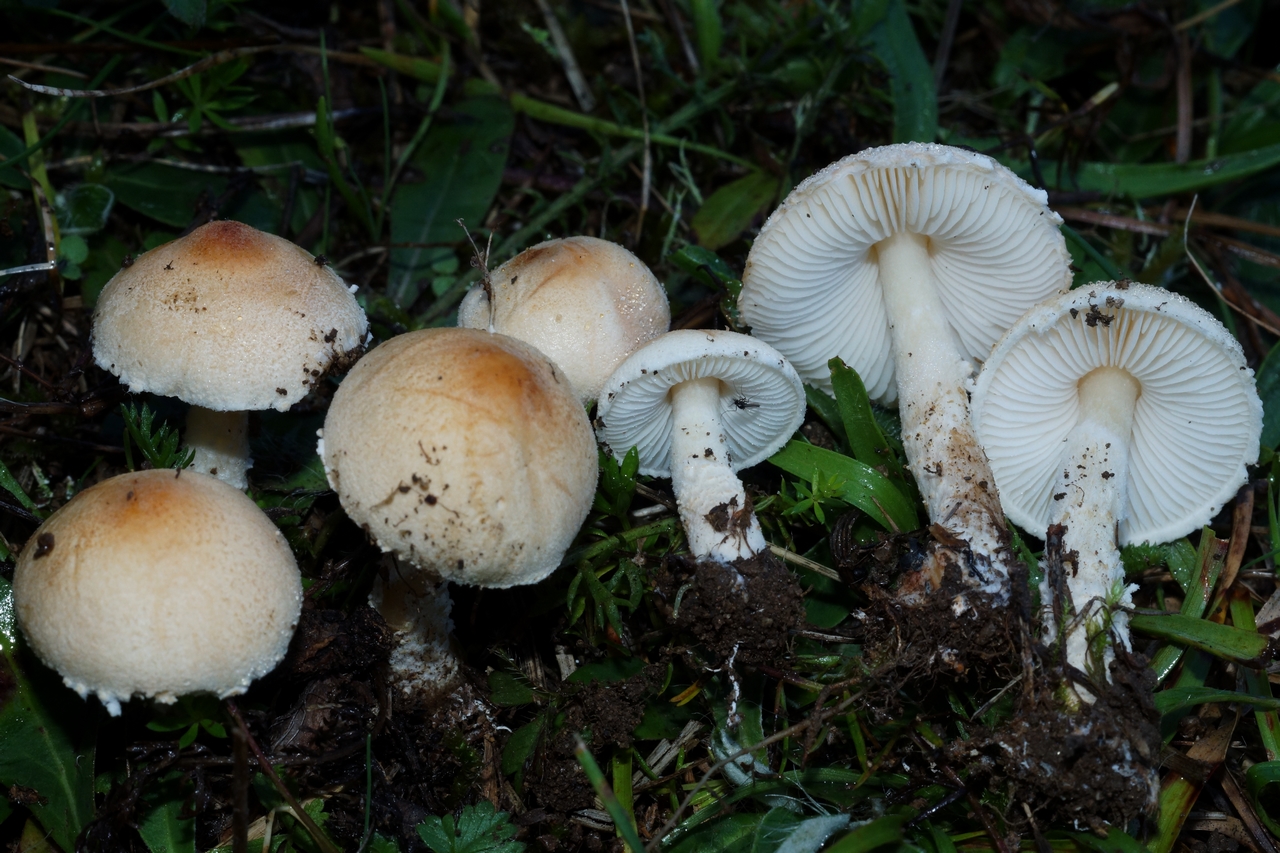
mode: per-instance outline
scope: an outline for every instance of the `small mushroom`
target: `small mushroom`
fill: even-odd
[[[802,383],[787,360],[773,348],[752,337],[727,331],[683,330],[670,332],[631,354],[605,383],[598,405],[598,437],[619,460],[633,446],[637,446],[641,472],[649,476],[670,477],[691,552],[696,557],[730,563],[759,554],[767,545],[736,471],[757,464],[778,450],[801,425],[806,405]]]
[[[1206,524],[1247,479],[1246,465],[1257,462],[1263,409],[1239,344],[1216,319],[1187,299],[1156,286],[1099,282],[1056,297],[1030,310],[1000,341],[977,379],[973,399],[973,424],[990,461],[1006,512],[1018,526],[1041,537],[1051,525],[1066,525],[1062,549],[1074,562],[1064,578],[1071,599],[1064,603],[1067,662],[1105,682],[1114,651],[1104,632],[1128,649],[1127,608],[1134,585],[1126,587],[1118,545],[1174,540]]]
[[[969,424],[968,389],[973,366],[1028,307],[1070,285],[1069,256],[1044,192],[1033,189],[990,157],[942,145],[909,143],[866,150],[838,161],[800,184],[766,222],[748,257],[738,306],[755,335],[784,353],[807,383],[829,390],[828,360],[837,355],[860,374],[872,398],[884,404],[899,400],[905,454],[933,521],[973,549],[973,571],[964,580],[1007,600],[1007,578],[1013,559],[989,468]]]
[[[584,411],[567,382],[541,353],[513,338],[470,329],[436,328],[400,335],[374,349],[352,369],[335,395],[326,419],[319,450],[329,480],[347,514],[395,559],[395,575],[375,590],[373,601],[399,635],[391,664],[405,691],[428,693],[442,689],[436,675],[457,669],[448,651],[447,581],[499,588],[535,583],[554,571],[585,519],[593,498],[598,471],[596,445]]]
[[[301,579],[291,550],[280,531],[247,496],[217,479],[194,472],[165,469],[122,474],[80,492],[42,524],[22,552],[15,566],[13,596],[18,622],[37,657],[60,674],[66,685],[84,697],[93,692],[113,716],[120,714],[120,703],[136,695],[171,704],[181,695],[208,691],[222,698],[243,693],[252,681],[273,669],[284,656],[302,609]]]
[[[629,251],[615,243],[591,237],[579,236],[544,242],[525,250],[496,269],[488,276],[488,287],[475,287],[460,304],[458,326],[507,334],[531,345],[549,357],[563,371],[583,403],[598,397],[601,386],[621,361],[637,347],[665,332],[671,320],[666,291],[642,261]]]
[[[214,221],[142,255],[112,278],[104,288],[95,309],[93,333],[95,362],[118,377],[132,391],[176,397],[191,404],[185,442],[196,450],[193,467],[242,489],[247,486],[247,471],[251,464],[247,435],[247,410],[285,410],[301,399],[332,365],[351,360],[362,350],[367,334],[366,316],[338,275],[293,243],[235,221]]]

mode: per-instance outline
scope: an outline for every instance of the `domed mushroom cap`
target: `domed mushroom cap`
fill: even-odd
[[[690,379],[716,378],[720,381],[720,423],[730,456],[729,465],[736,471],[756,465],[777,451],[802,424],[805,407],[804,389],[794,369],[778,351],[753,337],[726,331],[680,330],[670,332],[635,352],[616,370],[602,390],[598,406],[599,438],[620,458],[631,446],[637,446],[641,472],[648,476],[671,477],[670,449],[675,425],[668,391],[674,386]]]
[[[286,409],[301,398],[332,363],[360,350],[368,331],[365,315],[339,276],[294,243],[234,221],[214,221],[146,253],[115,275],[102,291],[94,315],[94,353],[97,364],[120,378],[133,392],[146,391],[219,411]]]
[[[666,291],[643,262],[626,249],[614,243],[592,237],[580,236],[548,241],[525,250],[493,271],[490,277],[493,293],[492,330],[528,342],[550,358],[562,370],[582,401],[594,400],[608,376],[631,351],[666,331],[671,321]],[[469,292],[459,308],[459,326],[477,329],[490,328],[490,300],[482,287]]]
[[[536,582],[554,571],[585,518],[594,495],[598,470],[596,445],[584,411],[564,378],[539,351],[513,338],[467,328],[420,330],[393,338],[367,354],[343,380],[326,417],[320,451],[329,480],[348,515],[376,539],[383,549],[456,582],[501,588]]]
[[[1127,505],[1117,525],[1119,544],[1170,541],[1206,524],[1247,479],[1246,465],[1257,461],[1263,409],[1239,344],[1216,319],[1184,297],[1149,285],[1097,283],[1063,294],[1031,309],[997,345],[976,381],[972,404],[974,428],[990,460],[1004,510],[1016,524],[1038,537],[1048,528],[1064,444],[1079,418],[1078,382],[1096,368],[1110,367],[1125,370],[1140,384],[1130,437]]]
[[[84,490],[44,522],[22,550],[14,574],[14,601],[19,623],[36,654],[82,696],[94,692],[114,714],[131,695],[154,697],[167,703],[192,692],[210,692],[222,697],[242,693],[252,681],[270,671],[283,658],[301,611],[302,589],[296,562],[281,532],[247,496],[219,480],[196,472],[159,469],[120,475]]]
[[[904,230],[927,238],[932,276],[961,351],[979,360],[1027,308],[1070,285],[1069,255],[1059,230],[1060,217],[1047,207],[1047,197],[987,156],[943,145],[906,143],[865,150],[836,162],[802,182],[767,220],[748,257],[738,306],[754,333],[786,355],[806,382],[830,391],[828,360],[837,355],[859,372],[872,398],[887,404],[898,397],[890,335],[879,279],[875,244]]]

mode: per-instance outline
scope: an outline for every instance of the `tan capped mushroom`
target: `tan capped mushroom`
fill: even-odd
[[[449,667],[447,589],[440,580],[498,588],[535,583],[554,571],[585,519],[594,495],[598,469],[595,441],[584,410],[561,373],[536,349],[511,337],[468,329],[436,328],[397,336],[371,351],[351,371],[335,395],[326,419],[319,448],[328,478],[347,514],[397,559],[398,576],[374,589],[374,603],[399,633],[391,664],[406,691],[428,690]]]
[[[328,266],[291,242],[235,221],[214,221],[142,255],[110,279],[95,308],[93,333],[95,362],[118,377],[131,391],[176,397],[191,404],[186,441],[197,453],[192,467],[244,489],[247,485],[246,472],[251,465],[247,436],[247,411],[273,408],[282,412],[301,399],[332,366],[359,355],[367,337],[367,319],[346,285]]]
[[[1008,576],[1014,562],[992,476],[969,422],[968,391],[974,360],[984,358],[998,338],[1030,306],[1070,286],[1070,258],[1047,198],[990,157],[944,145],[909,143],[870,149],[839,160],[801,183],[771,216],[751,249],[738,306],[753,333],[785,354],[805,381],[829,391],[828,360],[837,356],[859,373],[872,399],[888,404],[898,399],[906,457],[932,520],[972,550],[961,578],[1001,600],[1008,600]]]
[[[81,696],[96,695],[113,716],[120,713],[120,703],[136,695],[171,704],[180,696],[204,691],[223,697],[242,694],[253,680],[272,670],[285,654],[302,609],[301,579],[291,550],[279,530],[249,498],[224,482],[196,472],[159,469],[119,475],[82,491],[45,521],[30,539],[17,561],[12,588],[18,623],[35,653]]]
[[[582,402],[596,399],[605,380],[629,353],[667,331],[671,317],[665,289],[641,260],[620,245],[592,237],[578,236],[544,242],[525,250],[493,271],[489,277],[492,303],[484,287],[475,287],[459,306],[459,326],[492,331],[520,339],[546,354],[565,374]]]

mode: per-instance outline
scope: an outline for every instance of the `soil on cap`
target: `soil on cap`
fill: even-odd
[[[687,556],[670,557],[664,562],[657,581],[657,592],[665,606],[669,620],[691,635],[719,661],[726,661],[733,655],[735,665],[751,666],[776,661],[785,656],[793,632],[802,626],[805,614],[803,593],[795,578],[778,559],[767,551],[730,566],[714,561],[697,561]],[[739,585],[737,572],[746,582]]]

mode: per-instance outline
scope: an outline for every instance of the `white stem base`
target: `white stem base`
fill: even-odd
[[[968,543],[973,553],[975,576],[964,579],[983,591],[1007,600],[1009,570],[1013,561],[1003,515],[989,463],[974,434],[970,421],[968,387],[973,368],[960,348],[934,284],[927,238],[901,231],[876,244],[883,295],[894,349],[903,442],[909,466],[919,487],[931,521]]]
[[[1109,668],[1115,657],[1112,638],[1129,650],[1128,614],[1117,608],[1131,606],[1131,596],[1137,585],[1124,586],[1124,571],[1117,542],[1116,526],[1125,509],[1127,494],[1128,452],[1135,402],[1141,388],[1127,372],[1102,367],[1083,378],[1079,385],[1081,420],[1069,435],[1060,466],[1061,476],[1055,481],[1051,523],[1066,525],[1063,543],[1066,583],[1074,616],[1066,617],[1065,654],[1067,662],[1101,681],[1110,681]],[[1083,701],[1090,702],[1095,698],[1080,690]],[[1046,620],[1051,637],[1058,630]]]
[[[672,485],[691,553],[699,559],[709,558],[728,563],[751,557],[766,549],[767,545],[755,514],[748,510],[745,489],[734,471],[719,420],[721,402],[719,379],[709,378],[685,381],[672,388],[671,396],[675,426],[671,448]]]
[[[185,439],[186,445],[195,451],[192,469],[215,477],[241,490],[248,488],[247,470],[252,467],[248,437],[248,413],[215,411],[192,405],[189,409]]]
[[[450,616],[452,604],[446,580],[429,579],[423,571],[401,566],[388,554],[389,578],[376,580],[370,595],[370,603],[382,616],[395,633],[390,659],[391,680],[404,694],[417,697],[427,704],[454,683],[460,672],[460,664],[451,639],[453,625]],[[406,579],[404,571],[412,573]]]

